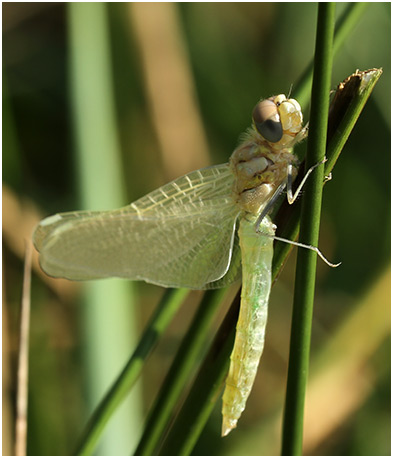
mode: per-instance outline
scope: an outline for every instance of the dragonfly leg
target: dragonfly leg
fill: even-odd
[[[269,212],[283,191],[287,186],[287,197],[289,204],[293,204],[297,198],[303,187],[307,179],[314,169],[327,161],[326,156],[324,159],[313,166],[308,170],[294,194],[292,190],[294,176],[292,164],[288,164],[287,169],[287,180],[281,183],[281,184],[276,190],[273,195],[265,206],[262,212],[259,216],[256,223],[256,232],[259,232],[259,227],[263,219]],[[327,181],[331,179],[331,174],[324,179]]]
[[[316,164],[309,168],[298,187],[293,194],[292,188],[293,182],[293,177],[292,164],[289,164],[287,170],[287,199],[289,204],[293,204],[297,198],[308,178],[314,169],[323,164],[328,160],[325,156],[324,159],[320,161]]]
[[[305,244],[298,242],[293,241],[283,238],[275,236],[274,237],[273,235],[274,239],[287,243],[316,252],[319,257],[329,266],[335,268],[342,264],[341,263],[341,262],[337,263],[333,263],[328,260],[322,253],[319,248],[312,245]]]
[[[281,184],[276,190],[273,195],[263,209],[257,220],[255,225],[256,231],[256,232],[260,232],[259,229],[263,219],[269,212],[273,206],[276,202],[278,198],[285,189],[286,185],[285,181],[281,183]]]
[[[308,249],[317,253],[318,256],[329,266],[333,268],[335,268],[342,264],[340,263],[342,262],[337,263],[333,263],[328,260],[322,253],[319,248],[316,247],[312,245],[305,244],[280,237],[258,230],[259,228],[258,227],[257,232],[263,236],[272,238],[279,241],[303,248]]]

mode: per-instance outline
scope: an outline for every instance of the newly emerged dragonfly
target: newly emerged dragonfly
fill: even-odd
[[[307,128],[302,127],[303,119],[298,101],[279,95],[259,102],[254,109],[252,127],[245,133],[239,146],[233,153],[228,164],[214,166],[192,172],[152,192],[124,208],[102,212],[72,212],[54,215],[43,220],[36,229],[33,237],[35,246],[40,253],[40,263],[43,270],[52,277],[62,277],[72,280],[85,280],[118,277],[149,282],[167,287],[184,287],[194,289],[218,288],[234,282],[242,274],[241,306],[235,342],[223,397],[223,419],[222,434],[227,435],[237,424],[251,390],[263,349],[271,280],[271,267],[275,227],[268,215],[272,205],[287,185],[288,202],[294,201],[305,179],[293,195],[291,187],[292,180],[296,173],[296,159],[292,152],[293,146],[307,136]],[[315,247],[306,247],[317,251],[322,256]]]

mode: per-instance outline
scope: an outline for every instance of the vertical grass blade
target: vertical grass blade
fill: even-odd
[[[343,45],[346,39],[353,30],[361,17],[364,14],[370,3],[366,2],[356,2],[348,4],[346,9],[337,22],[334,35],[333,52],[333,57],[338,52]],[[299,82],[295,87],[294,96],[303,108],[309,103],[309,95],[312,81],[313,67],[314,63],[312,61],[304,71]]]
[[[302,455],[304,402],[308,372],[316,267],[316,254],[310,250],[299,250],[298,252],[291,335],[287,388],[283,427],[282,450],[282,455]],[[326,152],[326,147],[329,105],[329,98],[333,53],[334,14],[335,7],[334,3],[324,3],[319,5],[315,56],[314,74],[311,103],[310,126],[306,163],[306,170],[323,159]],[[324,176],[324,167],[320,166],[311,175],[307,183],[302,201],[300,239],[304,243],[318,247],[319,224],[322,200],[322,191]]]
[[[87,456],[92,454],[103,431],[109,420],[117,408],[122,403],[139,376],[146,360],[152,350],[170,323],[188,293],[187,289],[168,289],[162,299],[141,338],[138,345],[126,366],[96,409],[91,418],[81,438],[76,454]]]
[[[120,207],[126,203],[123,181],[123,169],[117,132],[113,95],[107,3],[68,3],[69,16],[70,84],[76,152],[76,174],[83,209],[102,210]],[[112,379],[120,370],[127,358],[129,348],[133,346],[134,327],[135,319],[133,315],[133,295],[130,284],[120,280],[109,280],[104,282],[92,282],[85,286],[84,304],[81,308],[82,316],[82,336],[84,340],[83,353],[88,383],[86,390],[88,404],[91,410],[106,391]],[[102,441],[100,453],[112,455],[126,453],[136,440],[141,410],[140,398],[135,391],[131,402],[115,415]]]

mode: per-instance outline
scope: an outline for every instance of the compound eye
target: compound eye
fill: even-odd
[[[283,135],[283,131],[279,115],[276,104],[272,100],[268,99],[257,104],[254,109],[252,115],[255,126],[258,132],[268,141],[272,143],[279,142]]]

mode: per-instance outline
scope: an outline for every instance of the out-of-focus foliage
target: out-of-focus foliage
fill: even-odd
[[[162,153],[174,138],[179,138],[180,152],[198,167],[227,161],[240,135],[249,124],[251,111],[258,98],[289,91],[313,56],[317,10],[315,3],[220,3],[140,4],[107,4],[118,133],[120,140],[129,202],[173,178],[170,164],[181,162]],[[370,320],[382,316],[389,323],[390,283],[385,280],[390,258],[390,3],[372,3],[334,61],[332,88],[356,70],[383,66],[384,73],[354,130],[333,173],[333,180],[325,186],[320,247],[327,257],[343,264],[334,270],[320,264],[316,298],[313,352],[316,365],[309,376],[312,388],[325,368],[334,367],[335,352],[345,359],[346,344],[324,353],[327,344],[335,341],[344,322],[349,330],[346,340],[371,341],[349,357],[357,363],[343,386],[339,376],[331,377],[308,407],[311,415],[319,409],[318,401],[335,392],[330,408],[319,413],[325,420],[314,435],[305,430],[306,453],[328,455],[382,455],[390,453],[390,380],[389,327],[380,328],[356,317],[371,294]],[[79,208],[74,135],[75,122],[71,110],[67,4],[3,3],[3,412],[3,454],[12,454],[13,405],[15,401],[15,372],[18,312],[22,278],[23,237],[28,237],[34,224],[45,215]],[[90,414],[86,409],[83,360],[82,332],[75,284],[44,279],[36,263],[32,294],[28,454],[69,454]],[[266,348],[253,392],[237,430],[226,440],[219,438],[220,416],[218,405],[194,453],[201,455],[266,455],[279,453],[279,428],[284,395],[289,335],[293,255],[272,293]],[[150,407],[195,306],[186,304],[144,371],[144,397],[146,409]],[[159,288],[138,285],[141,330],[162,292]],[[185,110],[180,117],[169,109]],[[337,15],[348,5],[338,4]],[[202,154],[194,151],[197,140]]]

